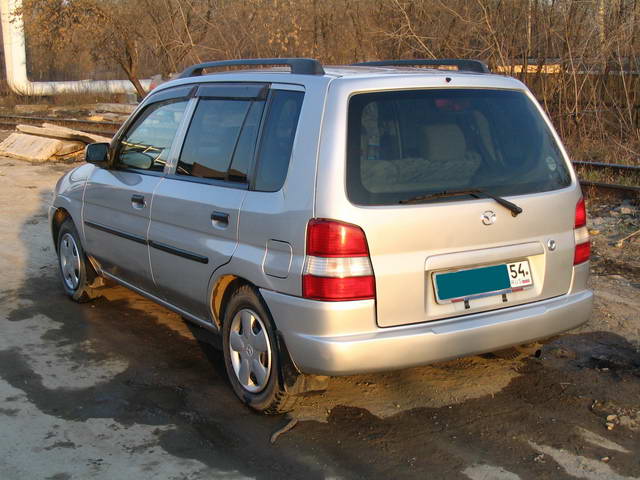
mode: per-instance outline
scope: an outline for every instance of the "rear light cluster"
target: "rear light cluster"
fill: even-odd
[[[585,202],[582,197],[576,205],[574,230],[575,244],[574,259],[573,264],[576,265],[589,260],[590,256],[590,248],[589,235],[587,227],[587,218]]]
[[[311,299],[327,301],[341,301],[371,299],[375,299],[375,279],[370,259],[366,237],[362,229],[357,226],[333,220],[321,219],[313,219],[308,223],[306,254],[302,285],[303,297]]]

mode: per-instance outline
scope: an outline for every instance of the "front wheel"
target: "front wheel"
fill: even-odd
[[[86,257],[77,232],[72,220],[68,217],[60,227],[57,242],[58,263],[61,282],[64,290],[67,295],[75,301],[80,303],[88,301],[95,297],[94,290],[90,287],[96,279],[96,274]]]
[[[266,414],[276,414],[290,411],[295,405],[296,397],[286,392],[279,375],[279,354],[272,320],[268,310],[255,290],[248,286],[241,286],[231,297],[225,312],[223,322],[223,348],[226,371],[233,389],[240,400],[253,409]]]

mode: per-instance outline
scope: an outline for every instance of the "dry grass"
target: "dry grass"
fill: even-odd
[[[576,172],[581,180],[632,186],[640,186],[640,173],[632,172],[621,172],[608,169],[596,169],[580,166],[576,166]]]
[[[640,166],[640,141],[627,138],[619,138],[613,135],[609,135],[604,137],[597,138],[581,137],[574,136],[563,139],[572,160],[579,161],[587,161]]]

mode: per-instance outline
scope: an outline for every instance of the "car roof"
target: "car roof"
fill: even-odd
[[[256,82],[283,83],[305,85],[321,83],[325,84],[334,80],[351,81],[363,80],[370,82],[379,79],[385,83],[393,79],[416,80],[420,78],[433,81],[443,78],[450,78],[451,86],[475,84],[485,86],[494,86],[498,88],[526,88],[521,82],[514,78],[501,75],[461,70],[455,70],[436,68],[393,66],[358,66],[354,65],[344,66],[324,66],[324,73],[320,75],[292,74],[288,68],[278,67],[234,70],[211,73],[195,76],[175,79],[157,86],[154,92],[177,86],[198,83],[221,82]]]

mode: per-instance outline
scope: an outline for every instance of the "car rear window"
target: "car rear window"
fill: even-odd
[[[391,205],[418,195],[455,190],[482,189],[501,196],[517,195],[554,190],[570,185],[570,176],[557,143],[536,107],[523,92],[508,90],[493,90],[431,89],[431,90],[380,92],[354,95],[349,103],[347,170],[347,193],[352,203],[368,205]]]

